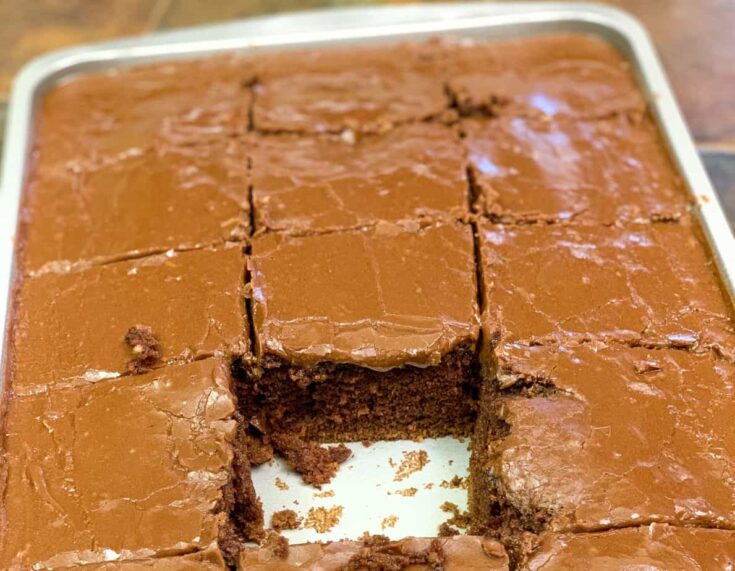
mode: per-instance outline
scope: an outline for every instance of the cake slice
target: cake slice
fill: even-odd
[[[482,221],[479,226],[483,279],[484,313],[483,322],[487,349],[506,343],[563,343],[567,340],[608,339],[630,344],[699,349],[713,348],[733,356],[734,325],[731,305],[719,281],[715,264],[702,242],[698,228],[691,223],[630,225],[623,227],[557,225],[547,226],[496,226]],[[491,354],[485,362],[491,364]]]
[[[381,221],[394,222],[407,219],[444,220],[458,219],[467,216],[469,201],[464,154],[456,130],[441,125],[419,123],[397,128],[386,134],[346,140],[339,136],[304,137],[289,135],[277,135],[258,138],[252,154],[253,201],[256,229],[286,231],[292,233],[310,233],[351,229],[372,225]]]
[[[16,301],[13,343],[9,351],[8,377],[11,389],[16,394],[48,390],[53,385],[89,384],[159,366],[165,363],[203,357],[219,352],[246,353],[249,344],[244,303],[244,283],[245,259],[240,246],[233,246],[165,254],[134,260],[109,264],[66,273],[51,273],[24,279]]]
[[[23,226],[20,236],[24,273],[39,273],[66,264],[72,265],[87,261],[103,262],[161,252],[170,249],[188,249],[245,238],[249,230],[249,213],[246,144],[235,139],[195,146],[166,147],[132,152],[121,158],[90,166],[47,168],[43,153],[37,158],[38,168],[32,172],[24,201],[24,216],[33,222]]]
[[[520,531],[588,532],[658,523],[731,529],[735,524],[735,427],[731,421],[735,408],[732,396],[735,364],[710,352],[700,354],[684,350],[654,349],[591,342],[580,345],[538,346],[507,345],[498,352],[498,388],[485,387],[480,415],[487,420],[478,423],[472,462],[473,489],[470,501],[473,520],[479,529],[497,530],[516,539]]]
[[[473,536],[457,536],[446,538],[407,538],[397,541],[391,541],[381,536],[374,536],[361,541],[342,541],[324,544],[313,543],[290,546],[280,554],[267,549],[242,550],[238,568],[242,571],[290,571],[320,569],[357,571],[365,569],[427,571],[440,569],[444,571],[505,571],[509,569],[508,557],[502,545],[495,540]]]
[[[84,75],[51,89],[40,102],[38,126],[35,147],[47,166],[52,168],[73,165],[87,165],[124,157],[157,146],[189,145],[221,140],[245,132],[252,93],[247,87],[253,79],[253,68],[242,58],[228,56],[214,59],[159,63]]]
[[[440,116],[447,106],[443,83],[437,72],[430,44],[406,44],[372,47],[359,46],[321,48],[312,50],[285,51],[271,54],[259,54],[256,62],[257,78],[253,108],[253,123],[256,130],[273,132],[338,133],[348,129],[357,132],[383,132],[398,124]]]
[[[629,64],[613,46],[601,38],[579,34],[558,34],[500,42],[465,41],[448,44],[446,70],[442,70],[448,77],[448,89],[460,113],[467,115],[559,117],[564,116],[579,119],[598,119],[620,114],[640,115],[647,105],[638,88]]]
[[[732,568],[735,563],[735,531],[676,527],[665,525],[651,524],[651,525],[591,534],[543,534],[538,545],[526,553],[520,567],[529,571],[585,571],[592,569],[603,571],[617,571],[621,569],[644,569],[652,571],[667,571],[675,569],[708,570]]]
[[[119,561],[85,565],[84,568],[93,571],[201,571],[226,571],[228,568],[219,549],[213,544],[204,550],[189,554],[164,557],[153,557],[134,560]],[[79,569],[79,566],[56,568],[62,571]]]
[[[227,488],[233,484],[233,450],[231,444],[236,432],[236,405],[230,390],[229,366],[220,360],[209,359],[80,387],[52,389],[46,392],[9,398],[4,432],[3,543],[0,552],[0,567],[7,570],[60,568],[174,556],[207,550],[223,533],[228,520]]]
[[[574,221],[609,225],[613,223],[677,220],[689,210],[682,182],[676,173],[650,120],[636,121],[623,117],[594,121],[575,121],[564,118],[550,120],[516,117],[498,119],[467,119],[462,124],[474,181],[479,197],[478,209],[496,222],[506,223]]]
[[[385,224],[359,231],[302,237],[270,233],[253,238],[249,266],[256,359],[248,365],[247,379],[239,385],[243,402],[254,399],[264,408],[273,428],[295,430],[301,426],[308,438],[324,441],[383,439],[468,432],[474,407],[467,394],[473,390],[471,370],[479,328],[472,232],[469,226],[457,223],[422,227]]]

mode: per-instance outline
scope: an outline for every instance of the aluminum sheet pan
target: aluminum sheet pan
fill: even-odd
[[[709,181],[649,37],[638,21],[616,9],[590,4],[562,3],[462,3],[328,10],[280,15],[168,32],[74,48],[46,55],[27,65],[15,80],[8,113],[0,190],[0,322],[7,324],[0,332],[3,362],[0,366],[0,384],[3,380],[5,343],[14,272],[14,243],[20,199],[23,189],[36,104],[48,87],[79,74],[154,61],[203,57],[228,52],[249,52],[334,44],[418,40],[440,34],[488,39],[517,37],[556,32],[578,32],[598,35],[616,45],[630,60],[672,154],[696,202],[699,215],[730,295],[735,291],[735,241],[717,197]],[[312,505],[344,505],[344,521],[329,534],[319,535],[305,529],[286,533],[295,542],[356,537],[366,530],[398,537],[409,534],[434,535],[437,524],[447,518],[438,508],[442,501],[451,501],[463,509],[467,494],[439,486],[441,479],[466,474],[468,454],[465,443],[451,439],[438,439],[421,443],[383,443],[362,451],[362,445],[351,445],[356,455],[326,490],[336,492],[333,498],[321,499],[278,463],[256,469],[253,477],[268,514],[288,506],[303,512]],[[393,465],[406,450],[429,449],[431,462],[426,472],[416,474],[417,482],[393,483]],[[420,507],[398,492],[408,485],[421,488],[415,500],[420,502]],[[275,474],[288,484],[288,491],[274,489]],[[394,527],[380,528],[393,515],[400,516]]]

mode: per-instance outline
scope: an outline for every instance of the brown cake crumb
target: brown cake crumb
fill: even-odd
[[[381,529],[385,530],[387,528],[393,528],[397,522],[399,518],[398,517],[394,515],[390,515],[382,520],[381,525]]]
[[[394,481],[401,481],[407,478],[414,473],[423,469],[429,462],[428,453],[423,450],[418,451],[403,452],[403,459],[398,467]]]
[[[289,486],[278,477],[276,477],[274,483],[274,484],[279,490],[284,491],[289,490]]]
[[[456,504],[446,501],[439,508],[446,513],[451,513],[452,517],[445,522],[449,525],[453,525],[462,529],[467,529],[470,524],[470,516],[468,512],[462,512]]]
[[[289,509],[285,509],[273,513],[271,519],[271,527],[277,531],[298,529],[302,521],[295,511]]]
[[[439,486],[446,489],[467,489],[469,483],[468,479],[456,475],[450,480],[443,480]]]
[[[313,529],[318,533],[327,533],[338,524],[343,513],[343,506],[335,506],[330,508],[318,507],[314,508],[310,508],[304,523],[304,527]]]
[[[269,551],[276,557],[283,560],[288,559],[289,549],[289,544],[288,539],[273,531],[268,531],[262,545],[261,543],[261,548]]]
[[[335,494],[333,490],[326,490],[328,491],[318,492],[314,493],[313,496],[315,498],[321,498],[334,497]]]
[[[324,484],[330,482],[336,473],[340,464],[346,461],[351,455],[351,451],[343,444],[327,447],[323,447],[315,443],[307,442],[295,434],[273,434],[270,439],[275,450],[286,460],[290,467],[300,474],[304,482],[319,488]]]
[[[403,543],[399,541],[395,542],[382,540],[378,542],[372,541],[370,543],[366,542],[360,552],[354,555],[346,565],[345,571],[355,571],[369,569],[388,571],[398,571],[413,565],[425,565],[437,571],[441,570],[445,561],[445,556],[442,543],[439,539],[434,539],[425,550],[413,553],[407,552]]]
[[[134,356],[127,364],[127,370],[135,374],[140,374],[149,371],[159,363],[161,354],[159,341],[153,333],[151,327],[144,325],[135,325],[128,330],[124,338],[125,342],[130,348]]]
[[[429,490],[433,489],[434,485],[434,483],[430,482],[428,484],[427,482],[424,486],[425,489]]]
[[[265,437],[259,435],[255,435],[248,432],[247,435],[247,443],[248,455],[251,465],[257,466],[266,463],[273,459],[274,452],[272,447]]]
[[[438,528],[438,536],[443,537],[448,537],[455,536],[460,534],[459,530],[451,526],[447,522],[443,522]]]
[[[418,490],[414,487],[409,487],[411,488],[408,488],[396,491],[396,494],[406,497],[411,497],[415,496]]]

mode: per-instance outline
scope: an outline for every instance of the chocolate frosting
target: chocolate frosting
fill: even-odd
[[[308,366],[323,361],[349,363],[377,369],[387,369],[404,365],[426,366],[438,363],[443,355],[459,344],[477,338],[478,325],[472,231],[463,224],[436,225],[421,229],[381,224],[368,230],[302,237],[268,234],[253,239],[251,256],[248,261],[251,277],[257,356],[275,355],[295,364]]]
[[[225,514],[217,513],[223,486],[229,482],[232,451],[228,443],[235,431],[235,404],[230,392],[227,363],[212,359],[69,389],[61,388],[11,399],[6,418],[4,446],[6,478],[3,493],[3,548],[0,552],[0,567],[10,570],[60,568],[91,563],[117,562],[186,553],[209,546],[217,537],[218,528]]]
[[[698,228],[688,224],[647,224],[622,227],[585,226],[496,226],[482,222],[480,233],[485,304],[484,323],[487,339],[497,342],[556,340],[575,338],[610,338],[635,343],[694,348],[712,346],[733,355],[733,330],[732,307],[725,297],[712,260],[699,238]]]
[[[192,147],[161,147],[149,150],[133,149],[128,153],[95,165],[41,169],[32,176],[26,195],[24,217],[32,221],[23,231],[24,267],[25,272],[37,272],[65,261],[93,260],[98,261],[161,252],[171,248],[191,248],[246,236],[249,220],[247,161],[243,143],[232,140]]]
[[[146,326],[159,341],[162,362],[210,355],[217,350],[247,351],[247,331],[243,299],[244,257],[239,247],[233,247],[166,254],[100,266],[62,274],[50,273],[26,279],[19,294],[14,336],[15,342],[11,351],[10,384],[15,394],[44,390],[53,384],[91,383],[118,376],[126,371],[128,362],[135,356],[125,342],[125,335],[132,326]]]
[[[290,546],[287,559],[281,559],[266,549],[243,550],[238,569],[244,571],[295,571],[299,570],[340,571],[346,567],[352,558],[366,549],[362,542],[350,541],[340,541],[327,544],[312,543]],[[500,543],[476,536],[456,536],[448,538],[439,538],[444,560],[441,569],[445,571],[499,571],[508,569],[508,556]],[[407,554],[417,553],[429,548],[433,538],[406,538],[396,543],[400,551]],[[416,564],[402,567],[402,571],[427,571],[437,568],[427,564]]]
[[[185,555],[167,557],[111,562],[87,565],[83,568],[95,571],[151,571],[224,571],[228,569],[216,544],[212,544],[204,550]],[[60,568],[62,571],[80,568],[77,566]]]
[[[437,77],[432,51],[428,45],[402,44],[391,46],[353,48],[324,48],[294,52],[289,51],[272,54],[260,54],[256,63],[258,82],[253,108],[253,119],[256,130],[323,133],[338,132],[348,129],[361,132],[382,132],[396,124],[424,119],[442,114],[447,105],[442,82]]]
[[[689,209],[682,183],[673,168],[653,126],[649,121],[633,122],[625,117],[599,121],[539,120],[514,117],[495,120],[466,120],[462,126],[475,181],[481,191],[481,209],[495,220],[505,222],[530,221],[578,221],[604,223],[642,221],[678,218]]]
[[[458,218],[467,214],[468,196],[464,154],[455,131],[442,125],[418,123],[398,128],[384,135],[355,138],[332,136],[315,137],[273,136],[259,138],[253,153],[253,199],[257,227],[298,233],[355,228],[374,224],[379,221],[395,222],[404,219],[439,219]]]
[[[541,513],[550,529],[558,531],[588,531],[658,522],[731,528],[735,527],[735,401],[734,396],[735,363],[708,353],[698,354],[682,350],[630,348],[615,344],[588,343],[580,346],[548,347],[506,346],[498,353],[500,386],[505,389],[511,386],[545,386],[541,396],[505,396],[500,406],[500,415],[509,426],[508,436],[489,445],[489,468],[505,498],[523,514]]]
[[[252,68],[241,58],[224,57],[200,61],[174,62],[116,70],[107,73],[85,75],[51,90],[40,103],[36,147],[46,167],[103,161],[158,145],[198,144],[245,132],[251,92],[245,87],[253,78]]]
[[[530,571],[585,571],[592,569],[603,571],[619,571],[623,569],[644,569],[652,571],[669,571],[677,569],[685,569],[693,571],[726,570],[735,566],[735,532],[710,529],[683,528],[653,524],[648,526],[591,534],[544,534],[540,544],[524,561],[524,567]]]
[[[466,114],[479,113],[508,116],[565,116],[579,118],[605,118],[617,113],[641,114],[646,105],[628,64],[610,44],[599,38],[575,34],[532,38],[502,42],[477,42],[473,44],[466,41],[446,45],[449,90],[462,113]]]

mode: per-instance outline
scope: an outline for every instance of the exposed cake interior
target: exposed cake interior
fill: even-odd
[[[385,440],[452,435],[462,436],[470,434],[475,417],[477,384],[473,374],[474,347],[467,343],[453,349],[438,365],[422,368],[410,366],[381,371],[343,364],[321,364],[312,368],[294,368],[280,359],[269,359],[258,378],[252,377],[238,384],[241,400],[253,399],[256,409],[264,414],[269,432],[297,432],[307,439],[322,442],[344,442],[364,440]]]

